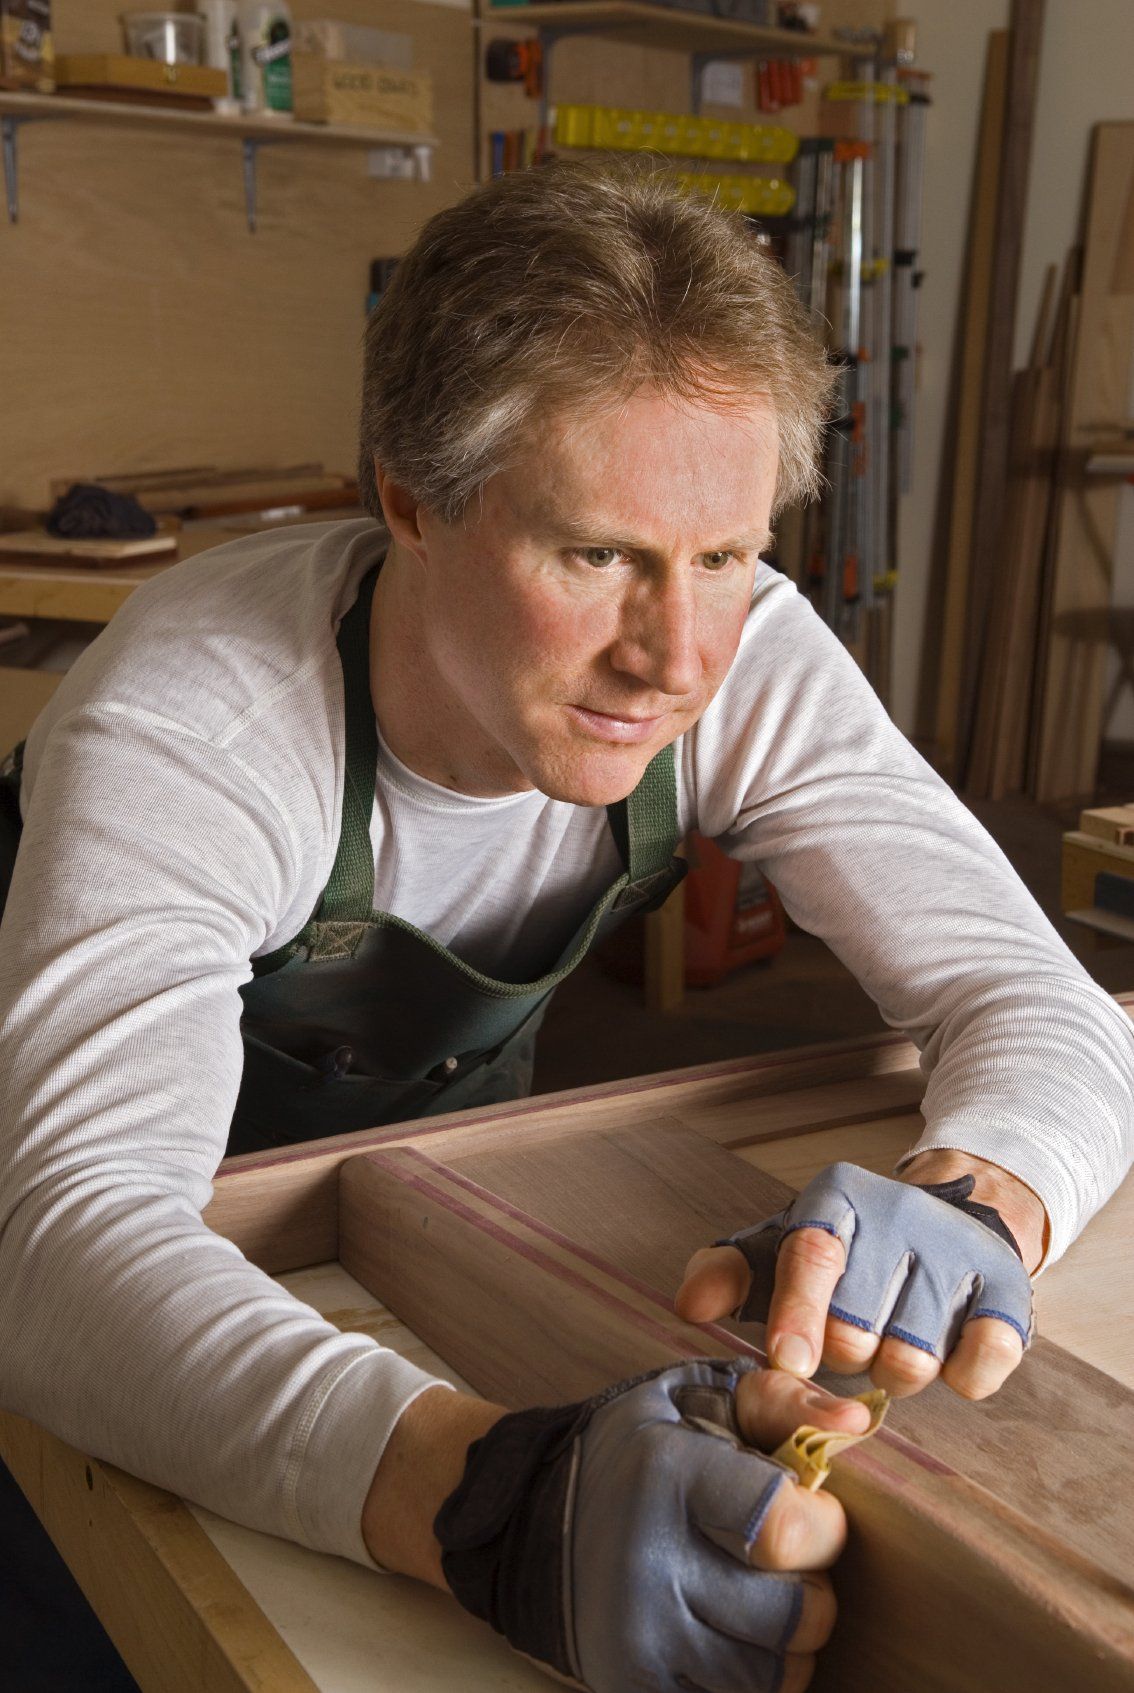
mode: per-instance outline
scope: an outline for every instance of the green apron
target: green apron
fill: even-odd
[[[608,808],[608,819],[625,868],[588,913],[565,949],[534,982],[511,982],[487,977],[405,920],[373,909],[374,866],[369,828],[376,785],[378,739],[370,686],[370,614],[377,568],[364,579],[358,598],[343,618],[338,637],[345,696],[345,780],[340,837],[331,876],[311,919],[291,942],[252,963],[253,979],[241,989],[244,1069],[227,1148],[230,1153],[261,1149],[524,1096],[529,1091],[536,1033],[554,988],[579,964],[597,938],[630,916],[660,904],[685,874],[685,862],[673,856],[678,841],[675,766],[672,746],[655,755],[632,795]],[[5,839],[19,837],[19,748],[0,791],[0,888],[6,896]]]

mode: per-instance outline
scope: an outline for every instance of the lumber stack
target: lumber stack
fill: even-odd
[[[1024,791],[1027,783],[1028,754],[1052,511],[1072,302],[1073,260],[1067,260],[1052,323],[1055,268],[1048,268],[1028,366],[1013,377],[1008,479],[997,534],[997,563],[991,580],[983,662],[979,672],[972,744],[965,785],[970,797],[995,799]]]
[[[851,1542],[837,1572],[842,1618],[813,1685],[833,1693],[965,1693],[982,1686],[1009,1693],[1073,1687],[1116,1693],[1134,1680],[1134,1520],[1126,1507],[1134,1471],[1134,1421],[1129,1390],[1058,1348],[1040,1340],[1010,1383],[985,1406],[966,1406],[940,1387],[893,1407],[891,1424],[869,1445],[844,1455],[831,1482],[852,1520]],[[510,1406],[571,1400],[634,1372],[685,1356],[760,1354],[731,1324],[689,1325],[674,1317],[669,1299],[691,1250],[785,1203],[793,1190],[676,1122],[533,1141],[517,1133],[505,1148],[459,1151],[445,1164],[414,1146],[387,1147],[349,1158],[340,1169],[339,1250],[345,1268],[426,1340],[479,1391]]]
[[[1070,254],[1052,314],[1053,280],[1049,271],[1028,366],[1013,377],[1009,466],[992,558],[976,549],[954,597],[972,595],[978,574],[987,595],[985,614],[967,624],[966,651],[979,658],[971,732],[965,726],[955,637],[943,654],[939,694],[938,742],[943,765],[974,799],[1024,792],[1045,803],[1083,802],[1093,796],[1105,727],[1107,665],[1126,628],[1112,604],[1120,494],[1133,453],[1128,394],[1134,351],[1134,123],[1099,124],[1094,131],[1083,248]]]
[[[1111,641],[1112,584],[1121,476],[1094,476],[1086,468],[1094,450],[1126,430],[1129,412],[1129,383],[1134,345],[1134,123],[1097,125],[1094,136],[1081,282],[1075,309],[1075,335],[1068,380],[1052,528],[1053,552],[1046,614],[1041,632],[1032,786],[1036,799],[1054,801],[1089,796],[1094,792],[1103,729],[1104,684]]]

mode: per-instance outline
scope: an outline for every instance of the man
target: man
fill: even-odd
[[[1059,1254],[1119,1181],[1130,1157],[1132,1046],[1127,1020],[1072,960],[991,842],[896,732],[845,653],[788,583],[758,561],[775,510],[812,489],[830,372],[788,282],[738,223],[636,171],[561,165],[496,181],[429,223],[369,324],[363,396],[361,482],[371,518],[247,539],[169,572],[137,594],[75,667],[30,735],[22,768],[23,835],[0,946],[7,1112],[0,1259],[0,1345],[5,1403],[100,1455],[253,1526],[440,1583],[527,1653],[581,1686],[803,1687],[834,1618],[827,1568],[845,1532],[836,1501],[801,1493],[763,1455],[800,1420],[859,1429],[866,1413],[808,1393],[819,1357],[900,1393],[939,1373],[966,1397],[992,1392],[1019,1359],[1031,1328],[1028,1272]],[[684,1365],[577,1406],[514,1415],[447,1389],[362,1336],[337,1334],[202,1227],[211,1176],[224,1151],[337,1132],[523,1092],[546,997],[602,931],[673,884],[672,848],[693,825],[766,869],[799,922],[821,933],[925,1054],[927,1132],[894,1182],[837,1165],[787,1214],[697,1255],[678,1301],[687,1316],[770,1310],[771,1373]]]

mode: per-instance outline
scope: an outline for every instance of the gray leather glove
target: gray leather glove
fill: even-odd
[[[735,1314],[742,1320],[767,1320],[779,1247],[788,1234],[803,1227],[820,1227],[840,1239],[847,1254],[846,1269],[836,1285],[829,1314],[862,1330],[900,1339],[944,1361],[967,1319],[990,1316],[1010,1324],[1027,1347],[1034,1329],[1031,1283],[1012,1235],[995,1208],[970,1201],[973,1177],[926,1186],[909,1185],[840,1161],[816,1175],[787,1210],[715,1244],[734,1244],[745,1256],[753,1275],[748,1297]]]
[[[744,1443],[737,1427],[734,1390],[738,1376],[754,1366],[745,1360],[695,1360],[623,1382],[578,1405],[509,1414],[469,1448],[464,1476],[435,1519],[445,1577],[463,1607],[487,1621],[519,1650],[591,1693],[626,1693],[631,1687],[664,1693],[771,1693],[782,1679],[784,1650],[795,1631],[804,1598],[801,1577],[753,1570],[746,1560],[778,1489],[797,1484],[790,1472]]]

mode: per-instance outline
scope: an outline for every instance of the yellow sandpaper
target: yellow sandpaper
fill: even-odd
[[[869,1408],[871,1419],[869,1425],[863,1432],[852,1433],[820,1429],[807,1425],[800,1426],[773,1455],[776,1460],[795,1472],[802,1486],[810,1491],[817,1491],[828,1478],[832,1461],[841,1451],[870,1437],[882,1425],[891,1397],[883,1390],[874,1388],[855,1397]]]

